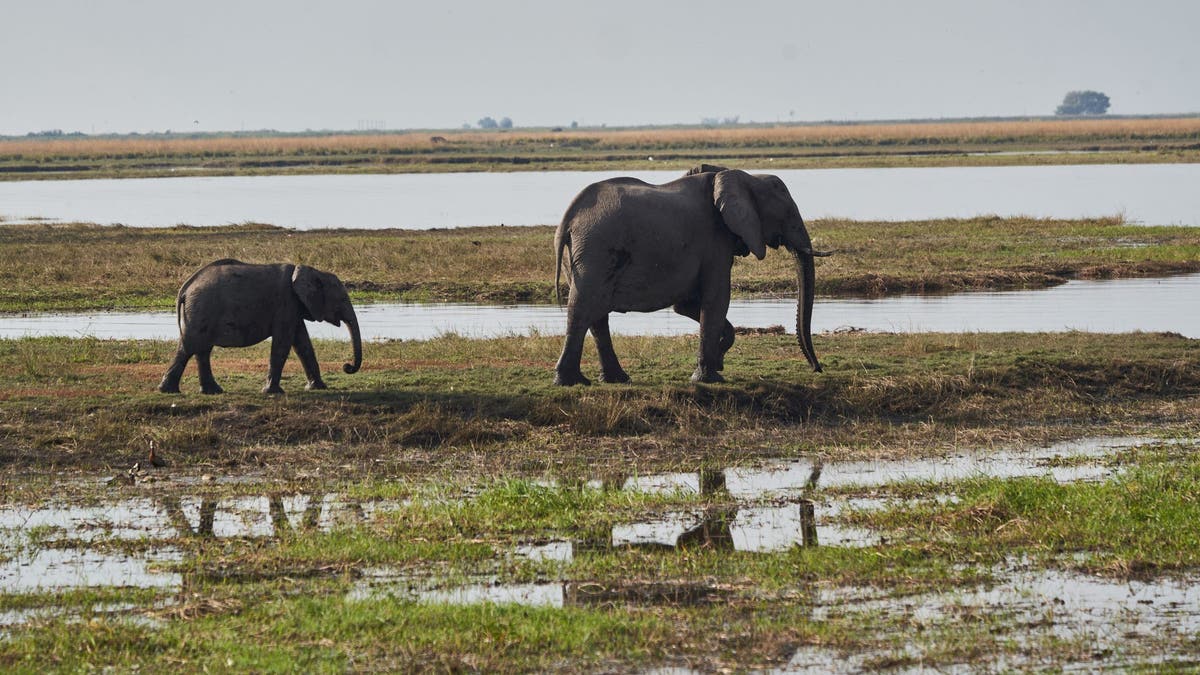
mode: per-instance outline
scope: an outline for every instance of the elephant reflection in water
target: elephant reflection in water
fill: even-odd
[[[708,509],[700,520],[686,527],[673,542],[655,541],[635,541],[623,542],[618,546],[628,548],[669,549],[700,546],[728,550],[734,549],[733,526],[739,513],[738,505]],[[657,484],[656,491],[669,491],[686,488],[693,483],[688,477],[693,476],[700,495],[711,496],[728,491],[725,470],[702,469],[695,474],[672,474],[673,481]],[[803,497],[798,503],[796,526],[800,535],[798,545],[815,547],[818,543],[814,501]],[[607,530],[589,534],[574,543],[583,550],[605,550],[613,546],[613,534]],[[611,474],[600,480],[601,489],[607,491],[621,491],[629,488],[631,474]],[[818,486],[824,462],[817,458],[803,487],[807,493]],[[651,475],[642,477],[654,484],[656,476]],[[585,484],[581,481],[577,484],[581,487]]]
[[[329,495],[323,496],[313,494],[301,495],[293,499],[297,502],[305,502],[295,527],[287,509],[284,495],[276,493],[267,496],[267,514],[252,512],[254,517],[269,517],[274,537],[298,531],[314,531],[328,528],[337,524],[359,524],[367,521],[367,515],[361,503],[354,501],[330,501]],[[169,520],[182,536],[209,538],[217,537],[215,526],[220,503],[217,498],[205,497],[200,500],[194,526],[186,511],[181,497],[170,497],[160,501]],[[246,531],[231,536],[249,536],[251,527],[243,527]]]

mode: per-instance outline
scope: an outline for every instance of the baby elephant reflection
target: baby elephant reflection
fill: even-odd
[[[356,315],[345,287],[335,275],[301,265],[283,264],[251,264],[224,258],[203,267],[184,283],[178,294],[176,304],[180,343],[175,359],[159,384],[159,392],[178,393],[180,379],[189,359],[195,354],[203,394],[215,394],[223,392],[211,373],[210,356],[213,346],[246,347],[271,338],[270,367],[263,393],[282,393],[280,378],[289,351],[294,349],[304,368],[310,389],[326,389],[304,321],[325,321],[336,326],[346,323],[353,343],[353,363],[343,365],[347,374],[359,371],[362,360],[361,336]]]

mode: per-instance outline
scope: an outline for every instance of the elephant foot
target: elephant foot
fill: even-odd
[[[565,374],[561,372],[556,372],[554,383],[559,386],[567,386],[582,385],[587,386],[591,385],[591,381],[582,375],[579,371],[571,374]]]
[[[623,370],[619,370],[616,372],[611,374],[606,372],[602,373],[601,380],[606,383],[628,383],[631,379],[627,373]]]
[[[306,390],[323,390],[328,388],[326,384],[321,380],[309,381],[306,386]]]
[[[211,395],[220,394],[224,393],[224,391],[220,386],[215,383],[208,385],[202,385],[201,390],[203,394]]]
[[[273,385],[269,384],[265,385],[261,391],[263,394],[283,394],[284,390],[277,384]]]
[[[709,369],[698,367],[691,377],[691,382],[702,383],[722,383],[726,380],[714,369]]]

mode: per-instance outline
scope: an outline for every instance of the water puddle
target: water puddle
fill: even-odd
[[[887,534],[850,525],[846,514],[916,502],[851,494],[829,494],[820,488],[876,488],[900,481],[939,483],[977,476],[1007,477],[1046,476],[1061,482],[1105,479],[1116,471],[1105,462],[1120,451],[1162,441],[1146,438],[1105,437],[1079,440],[1032,449],[957,454],[927,460],[895,461],[824,462],[804,459],[749,467],[611,478],[586,484],[594,488],[665,494],[729,494],[734,503],[658,514],[640,521],[616,524],[611,530],[583,539],[562,538],[523,543],[510,554],[528,561],[568,563],[580,555],[602,554],[623,549],[658,550],[697,548],[735,552],[770,553],[801,546],[857,547],[887,545]],[[131,498],[95,504],[48,503],[30,506],[15,504],[0,506],[0,592],[16,593],[42,589],[102,586],[176,588],[182,583],[178,574],[161,572],[162,564],[182,561],[180,549],[167,545],[178,538],[271,538],[298,532],[321,532],[370,524],[381,514],[404,508],[406,503],[394,500],[357,500],[337,493],[313,494],[298,493],[222,497],[184,496]],[[487,582],[476,589],[427,589],[422,599],[460,602],[476,596],[482,602],[545,602],[559,590],[523,586],[514,589]],[[160,545],[138,553],[111,552],[99,544],[106,542],[141,542]]]
[[[421,588],[428,580],[404,575],[385,568],[366,570],[364,576],[348,594],[347,599],[353,601],[395,599],[428,604],[468,605],[475,604],[515,604],[532,607],[564,607],[566,603],[564,583],[499,584],[483,582],[472,583],[446,588]]]
[[[517,584],[501,584],[491,580],[480,580],[450,587],[427,587],[430,580],[404,574],[388,568],[374,568],[366,572],[364,576],[346,596],[349,601],[375,601],[389,599],[429,604],[462,605],[492,604],[534,607],[603,606],[629,605],[642,606],[691,606],[718,601],[728,594],[724,591],[704,585],[660,582],[634,582],[615,584],[588,582],[548,582]]]
[[[81,588],[154,588],[178,590],[182,585],[182,575],[163,571],[163,565],[183,560],[182,552],[176,548],[165,547],[138,554],[112,553],[82,548],[46,548],[12,554],[0,564],[0,592],[13,594]]]
[[[935,458],[915,460],[886,460],[823,463],[818,460],[800,460],[774,463],[758,468],[732,468],[725,471],[725,486],[736,499],[762,499],[806,492],[814,488],[877,487],[898,482],[942,483],[976,477],[1007,478],[1046,476],[1060,483],[1103,480],[1115,474],[1115,469],[1101,462],[1119,451],[1159,442],[1154,439],[1127,437],[1101,437],[1064,442],[1041,448],[1003,450],[991,453],[963,452]]]
[[[239,537],[271,537],[302,529],[326,531],[368,523],[379,513],[400,508],[400,502],[375,500],[352,500],[337,494],[315,495],[275,495],[216,498],[201,497],[135,498],[86,506],[52,503],[35,506],[11,505],[0,506],[0,550],[30,543],[158,540],[186,536],[222,538]]]
[[[936,296],[912,295],[872,299],[817,299],[813,314],[813,333],[826,333],[852,327],[874,332],[1051,332],[1069,330],[1109,333],[1144,331],[1173,332],[1200,339],[1200,314],[1194,311],[1195,299],[1200,293],[1200,273],[1161,278],[1072,281],[1052,288],[1025,291],[975,292]],[[364,340],[426,340],[450,333],[471,338],[490,338],[529,334],[558,335],[565,329],[565,310],[552,305],[505,305],[383,303],[362,305],[357,309]],[[0,315],[0,338],[13,339],[30,336],[96,337],[102,339],[139,339],[178,340],[178,327],[173,312],[99,313]],[[689,335],[698,332],[697,323],[668,310],[646,313],[614,313],[610,318],[612,333],[620,335]],[[792,324],[795,312],[795,298],[741,299],[731,302],[728,319],[739,327],[758,328]],[[327,324],[308,323],[313,339],[347,341],[346,331]]]
[[[724,488],[737,500],[763,500],[806,494],[818,488],[872,488],[903,481],[910,482],[942,483],[975,477],[1007,478],[1045,476],[1061,483],[1102,480],[1115,474],[1115,470],[1103,462],[1120,451],[1169,441],[1140,437],[1096,437],[1068,441],[1038,448],[1007,449],[992,452],[964,451],[930,459],[833,462],[809,459],[779,461],[753,467],[734,467],[723,470],[638,476],[617,481],[624,489],[659,494],[687,493],[702,494]]]
[[[812,618],[822,622],[834,617],[887,617],[898,626],[943,626],[966,617],[986,616],[998,625],[988,629],[999,646],[1008,646],[987,669],[1025,669],[1062,661],[1053,657],[1054,646],[1083,644],[1081,669],[1116,669],[1131,662],[1158,663],[1173,657],[1158,646],[1187,643],[1200,631],[1200,579],[1193,577],[1162,578],[1149,581],[1110,579],[1072,571],[1031,569],[1020,562],[996,571],[996,582],[964,589],[889,598],[866,592],[856,599],[838,589],[824,594]],[[900,646],[890,652],[864,652],[844,653],[824,647],[802,647],[779,673],[830,672],[868,672],[877,661],[922,664],[925,656],[915,644],[900,639]],[[982,665],[976,654],[969,663],[938,665],[938,671],[976,672]],[[1049,660],[1038,652],[1049,649]]]

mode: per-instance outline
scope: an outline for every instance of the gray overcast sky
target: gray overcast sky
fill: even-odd
[[[272,129],[356,129],[364,119],[383,122],[387,128],[456,127],[486,116],[510,116],[517,125],[695,123],[702,118],[740,116],[742,121],[873,119],[1050,114],[1068,90],[1096,89],[1110,95],[1113,114],[1200,112],[1200,1],[1012,0],[809,1],[593,0],[588,2],[509,0],[427,2],[255,0],[111,0],[103,2],[3,0],[0,15],[0,135],[47,129],[92,132]]]

